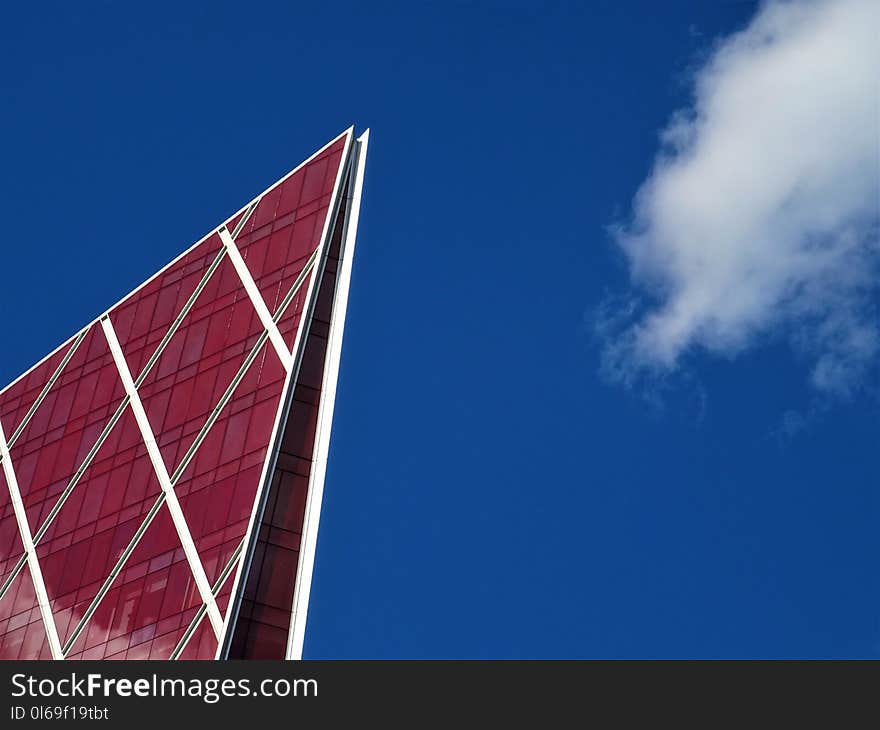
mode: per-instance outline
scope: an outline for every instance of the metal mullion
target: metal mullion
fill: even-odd
[[[255,200],[250,204],[240,220],[236,225],[234,231],[230,232],[232,238],[234,241],[257,207],[263,196],[261,196]]]
[[[293,298],[298,292],[314,265],[319,253],[319,248],[316,248],[309,258],[289,291],[282,301],[273,317],[273,321],[277,324],[280,320]]]
[[[169,656],[167,660],[177,660],[198,628],[207,611],[206,605],[202,602],[196,614],[188,626],[184,634]]]
[[[75,353],[90,329],[90,326],[80,332],[64,357],[19,425],[13,432],[8,441],[8,447],[11,449],[20,435],[24,430],[43,401]]]
[[[185,648],[198,627],[207,610],[206,604],[202,603],[187,629],[170,655],[169,660],[176,660]],[[232,572],[236,563],[240,557],[244,544],[243,538],[212,587],[212,593],[216,599],[223,584]]]
[[[232,397],[234,391],[245,375],[247,371],[258,355],[260,350],[268,339],[268,333],[264,330],[230,384],[214,408],[180,463],[171,476],[171,484],[175,485],[187,467],[223,409]]]
[[[117,409],[78,469],[37,532],[33,536],[36,545],[42,538],[70,495],[73,490],[78,484],[83,475],[87,471],[96,455],[121,417],[125,409],[129,404],[129,397],[125,396]]]
[[[176,333],[183,321],[192,309],[197,299],[226,255],[226,248],[222,246],[219,252],[179,314],[171,325],[135,382],[136,388],[141,385],[166,348],[170,340]]]
[[[20,557],[14,568],[0,589],[0,601],[3,598],[10,586],[26,563],[27,557],[27,553],[23,553]]]
[[[120,556],[113,568],[77,625],[62,650],[63,656],[67,654],[96,610],[101,601],[109,590],[112,584],[121,571],[142,537],[158,513],[166,498],[165,494],[161,493],[133,537],[129,544]]]

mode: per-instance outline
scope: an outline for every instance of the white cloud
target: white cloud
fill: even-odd
[[[615,239],[628,259],[633,289],[629,303],[620,307],[626,321],[606,331],[605,368],[623,381],[646,371],[664,373],[679,367],[683,354],[698,348],[730,358],[762,338],[784,332],[800,355],[810,358],[812,384],[822,392],[844,393],[853,388],[880,353],[880,326],[874,306],[880,280],[878,225],[880,213],[880,5],[878,0],[775,1],[764,4],[746,29],[723,40],[694,78],[693,106],[675,114],[661,136],[662,144],[652,172],[634,197],[632,220],[613,229]],[[633,301],[641,304],[627,315]]]

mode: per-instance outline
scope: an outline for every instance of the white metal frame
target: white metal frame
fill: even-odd
[[[81,618],[70,634],[62,649],[64,657],[68,655],[81,634],[86,628],[95,612],[110,590],[117,577],[122,571],[131,555],[161,509],[165,502],[166,496],[164,492],[160,492],[144,519],[98,590]]]

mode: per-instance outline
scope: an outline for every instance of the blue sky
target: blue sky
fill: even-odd
[[[659,137],[674,111],[691,103],[691,74],[705,62],[718,38],[745,27],[757,10],[754,2],[676,2],[332,4],[151,4],[149,12],[108,4],[9,7],[0,35],[3,258],[1,383],[8,382],[300,160],[353,122],[372,133],[305,653],[307,658],[874,657],[880,646],[878,402],[869,376],[862,374],[841,393],[816,386],[816,347],[792,347],[791,333],[773,320],[732,344],[695,326],[673,365],[632,364],[633,379],[608,377],[608,345],[638,331],[638,321],[603,339],[594,324],[622,301],[645,301],[618,225],[630,219],[633,196],[652,171]]]

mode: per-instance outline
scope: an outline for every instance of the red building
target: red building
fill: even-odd
[[[78,659],[300,658],[303,643],[368,135],[355,138],[350,128],[244,207],[0,393],[0,659]]]

